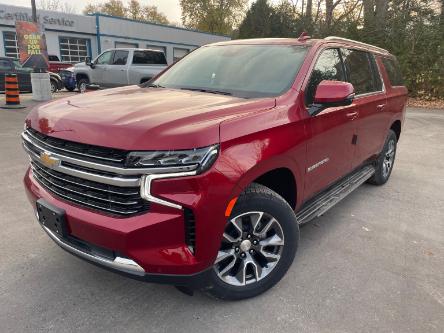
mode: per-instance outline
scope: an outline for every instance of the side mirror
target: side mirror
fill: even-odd
[[[96,67],[93,65],[95,64],[91,62],[91,58],[90,57],[86,57],[85,59],[85,63],[86,65],[91,67],[92,68]]]
[[[323,80],[317,87],[314,99],[314,103],[310,106],[309,110],[309,114],[313,116],[319,113],[325,109],[332,107],[345,106],[352,104],[355,95],[354,88],[352,84],[347,82]]]

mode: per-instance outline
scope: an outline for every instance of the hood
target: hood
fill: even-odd
[[[101,146],[130,150],[159,150],[188,149],[206,146],[219,142],[219,124],[226,119],[237,117],[253,112],[274,107],[275,103],[274,98],[260,99],[245,99],[229,96],[181,90],[176,90],[157,88],[141,88],[137,86],[131,86],[122,88],[110,89],[68,97],[36,107],[30,113],[27,120],[27,125],[45,134],[67,140]]]

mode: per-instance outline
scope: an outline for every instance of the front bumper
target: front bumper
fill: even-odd
[[[197,224],[195,253],[191,252],[185,242],[184,223],[184,210],[151,203],[149,212],[125,218],[108,215],[85,208],[59,198],[48,192],[32,177],[32,171],[28,170],[24,178],[24,182],[27,195],[34,208],[39,198],[66,211],[66,219],[69,236],[76,240],[74,243],[60,238],[44,227],[50,238],[66,251],[92,263],[113,271],[139,280],[193,287],[203,287],[218,251],[225,222],[224,211],[225,201],[214,195],[209,195],[202,189],[208,189],[208,184],[215,183],[212,179],[217,173],[204,176],[186,177],[169,180],[156,180],[153,184],[153,190],[167,200],[179,203],[195,212]],[[113,257],[103,257],[85,247],[78,247],[77,240],[105,249],[113,253]]]
[[[209,279],[208,275],[211,274],[211,268],[195,274],[186,275],[152,274],[148,273],[134,261],[130,259],[122,257],[117,257],[113,259],[104,257],[82,248],[77,245],[70,242],[59,237],[50,230],[44,226],[41,226],[52,240],[64,250],[80,258],[100,267],[130,278],[147,282],[176,285],[174,286],[184,286],[195,289],[200,289],[207,286]]]

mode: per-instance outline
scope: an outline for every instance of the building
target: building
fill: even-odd
[[[192,50],[206,44],[231,39],[226,36],[216,35],[172,26],[143,22],[100,14],[88,15],[75,15],[60,12],[37,10],[38,20],[45,28],[48,51],[49,55],[56,55],[63,61],[73,63],[81,62],[88,56],[93,58],[106,49],[118,47],[134,47],[155,49],[164,51],[169,64],[185,55]],[[6,5],[0,5],[0,29],[2,33],[0,44],[0,55],[18,58],[18,52],[15,29],[15,20],[32,21],[31,8]]]

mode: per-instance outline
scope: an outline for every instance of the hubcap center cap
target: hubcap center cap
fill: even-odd
[[[249,240],[243,240],[240,245],[240,250],[241,248],[242,252],[245,252],[249,251],[252,245],[251,241]]]

